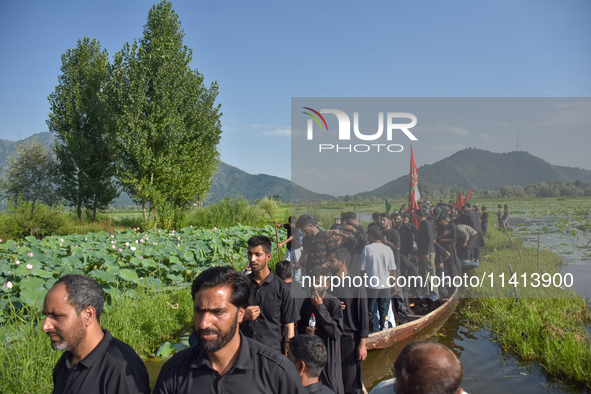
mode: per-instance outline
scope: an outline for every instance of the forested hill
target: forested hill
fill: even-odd
[[[227,196],[232,197],[240,195],[251,201],[267,196],[271,197],[275,195],[279,195],[283,201],[290,201],[290,197],[293,201],[307,201],[315,199],[331,199],[335,197],[329,195],[314,193],[283,178],[264,174],[259,174],[253,175],[220,161],[210,189],[207,201],[208,203]]]
[[[446,190],[455,185],[464,191],[473,188],[483,190],[491,190],[505,186],[520,186],[524,187],[541,182],[558,181],[565,183],[580,180],[587,183],[591,182],[591,171],[578,168],[557,166],[551,164],[524,151],[515,151],[507,153],[494,153],[489,151],[472,148],[468,148],[457,152],[449,157],[430,165],[424,165],[418,168],[420,188],[430,191],[439,190],[442,185]],[[362,196],[373,197],[393,196],[408,193],[409,183],[409,176],[405,175],[374,190],[358,194]]]
[[[216,200],[226,197],[236,197],[241,195],[252,202],[257,199],[279,195],[283,201],[290,201],[290,197],[295,201],[307,201],[315,199],[330,199],[335,197],[329,195],[314,193],[283,178],[264,174],[253,175],[225,163],[220,162],[213,180],[206,203],[210,203]],[[36,134],[23,140],[16,141],[0,140],[0,167],[6,167],[6,160],[7,156],[15,153],[17,145],[36,137],[44,144],[48,146],[54,141],[51,133],[45,132]],[[124,193],[111,205],[118,206],[133,205],[130,197]],[[0,178],[4,171],[0,170]]]

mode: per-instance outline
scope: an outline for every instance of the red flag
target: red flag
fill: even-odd
[[[471,188],[468,194],[464,200],[463,199],[463,204],[465,204],[468,200],[469,199],[472,192],[472,188]]]
[[[412,208],[418,209],[417,201],[421,198],[418,188],[418,172],[414,156],[412,145],[411,147],[410,175],[409,194],[408,201],[409,205],[409,209]]]
[[[409,210],[414,208],[415,212],[413,216],[413,222],[418,229],[419,223],[416,217],[416,211],[419,209],[417,201],[421,198],[418,187],[418,171],[415,160],[414,156],[414,152],[412,146],[411,147],[410,174],[409,195],[408,201],[409,203]]]
[[[459,210],[461,210],[463,205],[463,201],[461,191],[457,199],[455,204],[453,205]]]

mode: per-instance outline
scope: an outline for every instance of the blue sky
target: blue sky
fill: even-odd
[[[222,106],[223,137],[219,147],[223,161],[252,173],[265,173],[286,177],[290,175],[290,97],[589,97],[591,92],[591,1],[506,1],[484,2],[458,1],[443,2],[359,1],[248,1],[176,1],[172,3],[185,31],[185,44],[194,50],[192,67],[203,73],[207,83],[216,80],[220,87],[218,101]],[[0,1],[0,91],[0,139],[14,140],[47,130],[45,122],[49,108],[47,98],[57,83],[62,54],[82,37],[97,38],[112,57],[127,42],[140,38],[152,1],[109,1]],[[521,140],[522,148],[555,164],[591,168],[586,155],[568,155],[567,147],[549,144],[530,150],[527,140]],[[500,152],[515,150],[515,140],[492,142],[482,139],[469,145]],[[452,154],[461,144],[450,144],[450,150],[417,157],[417,165],[431,163]]]

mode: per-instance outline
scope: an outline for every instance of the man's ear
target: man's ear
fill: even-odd
[[[301,361],[296,364],[296,368],[300,375],[303,375],[305,372],[307,375],[307,367],[304,361]]]
[[[237,310],[238,315],[237,320],[238,318],[238,323],[242,323],[244,317],[245,311],[245,309],[243,308],[238,308],[238,312]]]
[[[90,326],[95,322],[97,321],[96,310],[93,306],[87,306],[87,307],[83,309],[80,315],[80,317],[85,327],[89,327]]]

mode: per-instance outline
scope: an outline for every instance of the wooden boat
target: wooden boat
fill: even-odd
[[[459,301],[459,290],[457,287],[451,298],[444,301],[438,301],[430,304],[431,311],[424,315],[411,315],[407,317],[403,317],[397,314],[396,318],[397,322],[405,322],[392,328],[382,331],[370,334],[366,344],[367,350],[380,349],[384,349],[413,336],[420,336],[420,333],[426,330],[437,320],[447,313],[447,319],[455,309]],[[429,305],[427,300],[422,303]],[[421,301],[416,302],[421,304]]]

